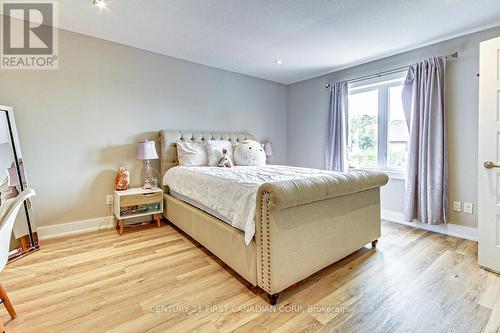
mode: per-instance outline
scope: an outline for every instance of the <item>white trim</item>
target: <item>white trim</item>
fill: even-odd
[[[406,172],[399,170],[395,169],[391,169],[374,167],[349,167],[349,171],[355,171],[361,169],[365,169],[370,170],[383,172],[383,173],[387,174],[390,179],[405,180],[406,178]]]
[[[401,224],[430,231],[456,237],[474,241],[478,241],[477,232],[477,228],[470,227],[449,223],[448,224],[432,225],[419,222],[415,220],[412,222],[408,222],[404,221],[404,214],[398,212],[386,210],[382,210],[381,213],[382,219],[384,220]]]
[[[54,225],[39,227],[37,229],[38,237],[42,240],[64,237],[108,229],[114,228],[114,219],[111,217],[101,217],[92,219]],[[411,222],[405,222],[403,213],[387,210],[382,210],[381,213],[382,219],[388,221],[426,230],[473,241],[477,241],[477,229],[470,227],[453,224],[432,225],[421,223],[417,221]],[[108,225],[106,225],[106,221],[108,221]]]
[[[66,223],[61,224],[38,227],[37,230],[38,237],[42,240],[69,236],[92,232],[95,231],[114,228],[114,219],[111,217],[101,217],[97,218],[85,220]],[[105,223],[108,222],[108,225]]]
[[[405,180],[406,178],[406,172],[392,169],[379,169],[379,171],[380,171],[387,174],[388,175],[390,179]]]
[[[394,86],[403,85],[405,81],[407,74],[408,70],[400,72],[377,77],[373,78],[364,79],[353,83],[348,83],[349,91],[348,89],[349,94],[354,93],[358,93],[373,90],[381,86],[386,86],[390,87]]]

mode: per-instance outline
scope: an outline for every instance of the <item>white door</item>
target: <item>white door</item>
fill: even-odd
[[[480,265],[490,270],[500,272],[500,37],[488,41],[482,42],[480,46],[480,75],[479,98],[479,144],[478,189],[478,261]]]

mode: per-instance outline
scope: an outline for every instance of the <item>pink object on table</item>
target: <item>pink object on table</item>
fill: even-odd
[[[124,190],[128,189],[128,188],[130,181],[129,173],[124,167],[120,167],[115,178],[115,190]]]

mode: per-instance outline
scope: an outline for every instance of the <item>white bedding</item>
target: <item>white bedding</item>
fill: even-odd
[[[254,221],[256,206],[256,196],[260,185],[266,183],[332,174],[332,172],[322,170],[285,166],[270,165],[261,167],[247,166],[236,166],[231,168],[209,167],[192,167],[178,166],[170,169],[164,174],[163,185],[169,186],[170,190],[193,200],[225,217],[226,222],[230,221],[232,226],[244,232],[246,245],[250,243],[255,233],[255,226]]]

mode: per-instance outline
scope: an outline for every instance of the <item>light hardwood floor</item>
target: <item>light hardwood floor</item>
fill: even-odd
[[[9,265],[0,275],[0,280],[6,288],[18,314],[12,321],[1,304],[0,311],[8,332],[252,332],[268,331],[289,332],[311,331],[335,332],[497,332],[500,325],[500,278],[479,268],[476,261],[477,243],[390,223],[383,222],[383,235],[376,250],[364,248],[282,293],[277,308],[268,306],[265,295],[239,277],[216,258],[172,226],[129,231],[120,237],[112,230],[43,243],[40,251]],[[167,305],[190,305],[184,309],[169,309]]]

